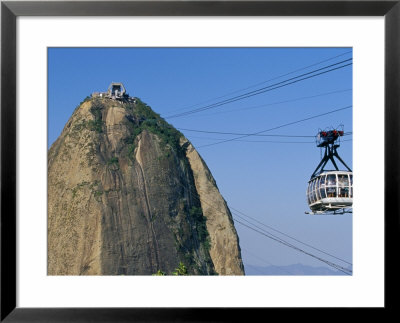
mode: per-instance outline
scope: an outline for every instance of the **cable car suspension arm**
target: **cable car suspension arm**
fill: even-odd
[[[310,178],[314,178],[318,173],[322,173],[324,170],[324,168],[329,160],[330,160],[337,171],[339,171],[339,169],[334,159],[335,156],[351,173],[352,171],[347,165],[340,157],[337,152],[337,148],[340,145],[336,145],[330,144],[325,146],[325,151],[324,156]]]

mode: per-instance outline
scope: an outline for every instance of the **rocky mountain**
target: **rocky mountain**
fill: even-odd
[[[229,209],[204,161],[188,140],[182,134],[167,123],[147,105],[136,98],[115,99],[98,96],[89,97],[76,108],[61,134],[48,151],[48,275],[151,275],[159,271],[170,275],[182,262],[189,275],[243,275],[244,271],[238,238]]]

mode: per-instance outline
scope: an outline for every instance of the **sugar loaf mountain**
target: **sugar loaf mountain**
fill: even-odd
[[[187,275],[243,275],[244,271],[238,238],[229,209],[218,189],[215,181],[205,162],[187,139],[138,98],[130,97],[121,83],[112,83],[107,92],[94,93],[83,101],[75,110],[58,138],[48,151],[48,275],[132,275],[177,274],[177,269],[183,269]]]

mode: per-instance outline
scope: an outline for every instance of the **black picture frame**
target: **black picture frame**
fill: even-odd
[[[283,309],[254,308],[17,308],[16,303],[17,296],[16,273],[17,269],[16,258],[16,225],[17,195],[16,166],[17,162],[16,149],[17,126],[16,121],[16,19],[20,16],[382,16],[385,20],[385,149],[384,157],[385,231],[385,307],[375,309],[382,320],[382,311],[396,311],[396,297],[393,293],[399,282],[396,263],[399,231],[399,181],[400,149],[399,145],[400,71],[400,0],[358,1],[325,1],[321,0],[307,1],[284,1],[260,0],[257,1],[81,1],[1,1],[1,282],[1,318],[1,322],[198,322],[228,322],[239,321],[243,315],[252,322],[259,315],[264,315],[266,310],[278,311]],[[331,308],[326,308],[331,318],[334,314]],[[322,320],[328,316],[318,317]]]

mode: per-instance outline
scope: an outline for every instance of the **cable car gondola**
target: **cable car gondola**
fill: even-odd
[[[317,135],[317,147],[325,148],[324,156],[313,173],[308,183],[307,194],[307,202],[312,212],[304,212],[310,214],[343,214],[352,212],[353,196],[353,176],[352,171],[341,158],[337,152],[337,148],[341,145],[336,142],[344,134],[343,130],[335,130],[321,131]],[[334,157],[340,161],[345,166],[347,170],[339,170]],[[335,170],[325,170],[324,168],[329,160],[333,163]]]

